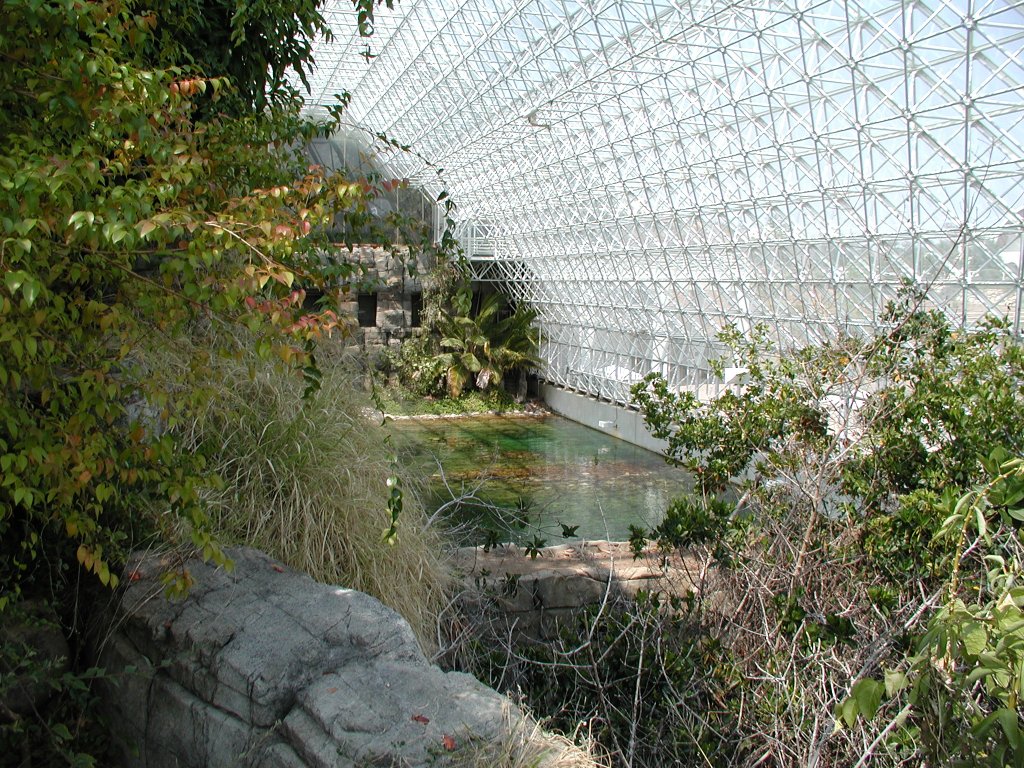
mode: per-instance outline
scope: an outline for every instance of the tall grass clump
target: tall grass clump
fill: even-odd
[[[357,365],[341,356],[319,362],[323,375],[320,391],[304,400],[302,378],[269,362],[231,355],[209,359],[209,397],[187,426],[190,447],[206,456],[209,469],[223,480],[222,486],[204,491],[209,514],[222,540],[254,546],[325,583],[334,583],[371,594],[406,618],[424,646],[432,646],[438,614],[443,604],[447,577],[440,534],[428,525],[425,513],[411,493],[405,496],[396,540],[386,544],[382,538],[390,523],[388,477],[395,472],[384,432],[358,379]]]

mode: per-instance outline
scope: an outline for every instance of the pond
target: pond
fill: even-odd
[[[574,538],[628,540],[630,524],[648,528],[659,523],[672,499],[690,492],[692,485],[688,473],[667,464],[661,456],[572,421],[553,415],[505,415],[446,418],[410,418],[391,422],[401,460],[431,475],[428,504],[432,510],[469,491],[475,497],[460,505],[456,520],[472,522],[474,530],[469,536],[471,543],[506,541],[529,542],[537,535],[549,545],[565,542],[563,526],[576,527]]]

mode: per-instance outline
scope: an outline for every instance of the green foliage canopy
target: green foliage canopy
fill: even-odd
[[[331,40],[331,31],[320,12],[321,0],[140,0],[132,6],[136,15],[158,19],[158,23],[141,43],[142,62],[149,67],[189,65],[195,72],[225,77],[233,84],[232,93],[221,99],[216,111],[234,110],[239,113],[263,109],[270,103],[281,105],[293,94],[285,75],[291,70],[298,74],[304,83],[312,52],[312,42],[319,35]]]
[[[304,309],[306,287],[333,294],[353,272],[343,248],[328,242],[324,229],[340,218],[364,215],[369,201],[395,183],[389,180],[354,178],[308,166],[296,148],[334,123],[313,124],[299,116],[300,98],[282,83],[283,72],[306,59],[310,36],[324,28],[315,3],[308,0],[245,3],[130,3],[75,0],[3,0],[0,25],[17,33],[0,36],[0,287],[0,564],[4,604],[31,574],[47,541],[112,585],[118,551],[141,526],[169,536],[183,528],[207,557],[220,557],[196,491],[207,478],[202,457],[179,450],[175,429],[182,412],[196,405],[203,392],[190,386],[196,371],[184,370],[173,387],[146,371],[140,347],[186,332],[241,322],[256,334],[258,352],[302,373],[315,385],[315,343],[344,324],[332,309]],[[216,20],[230,16],[230,39],[215,38]]]

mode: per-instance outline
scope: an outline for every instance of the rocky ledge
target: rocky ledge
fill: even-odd
[[[465,756],[489,754],[513,732],[524,732],[525,717],[508,700],[464,673],[446,673],[427,662],[405,620],[373,598],[353,590],[320,584],[253,549],[229,550],[235,568],[230,573],[197,560],[187,564],[194,582],[188,597],[174,602],[163,597],[159,576],[167,566],[156,557],[140,558],[131,564],[125,588],[112,612],[112,631],[101,646],[99,664],[117,675],[104,684],[103,697],[127,765],[151,768],[233,766],[271,768],[475,764]],[[551,754],[535,763],[562,758]]]
[[[683,597],[703,581],[702,564],[695,558],[678,554],[664,555],[651,546],[635,558],[628,542],[583,541],[573,544],[540,548],[532,559],[522,547],[503,545],[486,551],[482,546],[458,549],[454,564],[466,584],[465,600],[468,612],[479,613],[487,605],[494,607],[516,633],[535,640],[555,638],[559,627],[574,620],[580,609],[622,599],[634,599],[640,591]]]

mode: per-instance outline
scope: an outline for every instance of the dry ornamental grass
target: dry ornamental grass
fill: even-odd
[[[353,366],[340,357],[323,364],[322,389],[312,398],[303,400],[303,379],[266,362],[225,357],[213,360],[208,381],[213,393],[204,409],[187,426],[188,446],[207,455],[210,469],[224,481],[221,489],[206,488],[205,499],[215,528],[226,543],[244,543],[260,549],[323,582],[339,584],[371,594],[406,618],[426,648],[433,645],[437,616],[444,603],[448,579],[440,533],[428,525],[427,518],[413,494],[405,493],[395,541],[385,544],[383,535],[390,525],[387,479],[395,471],[382,427],[366,414],[372,410]]]

